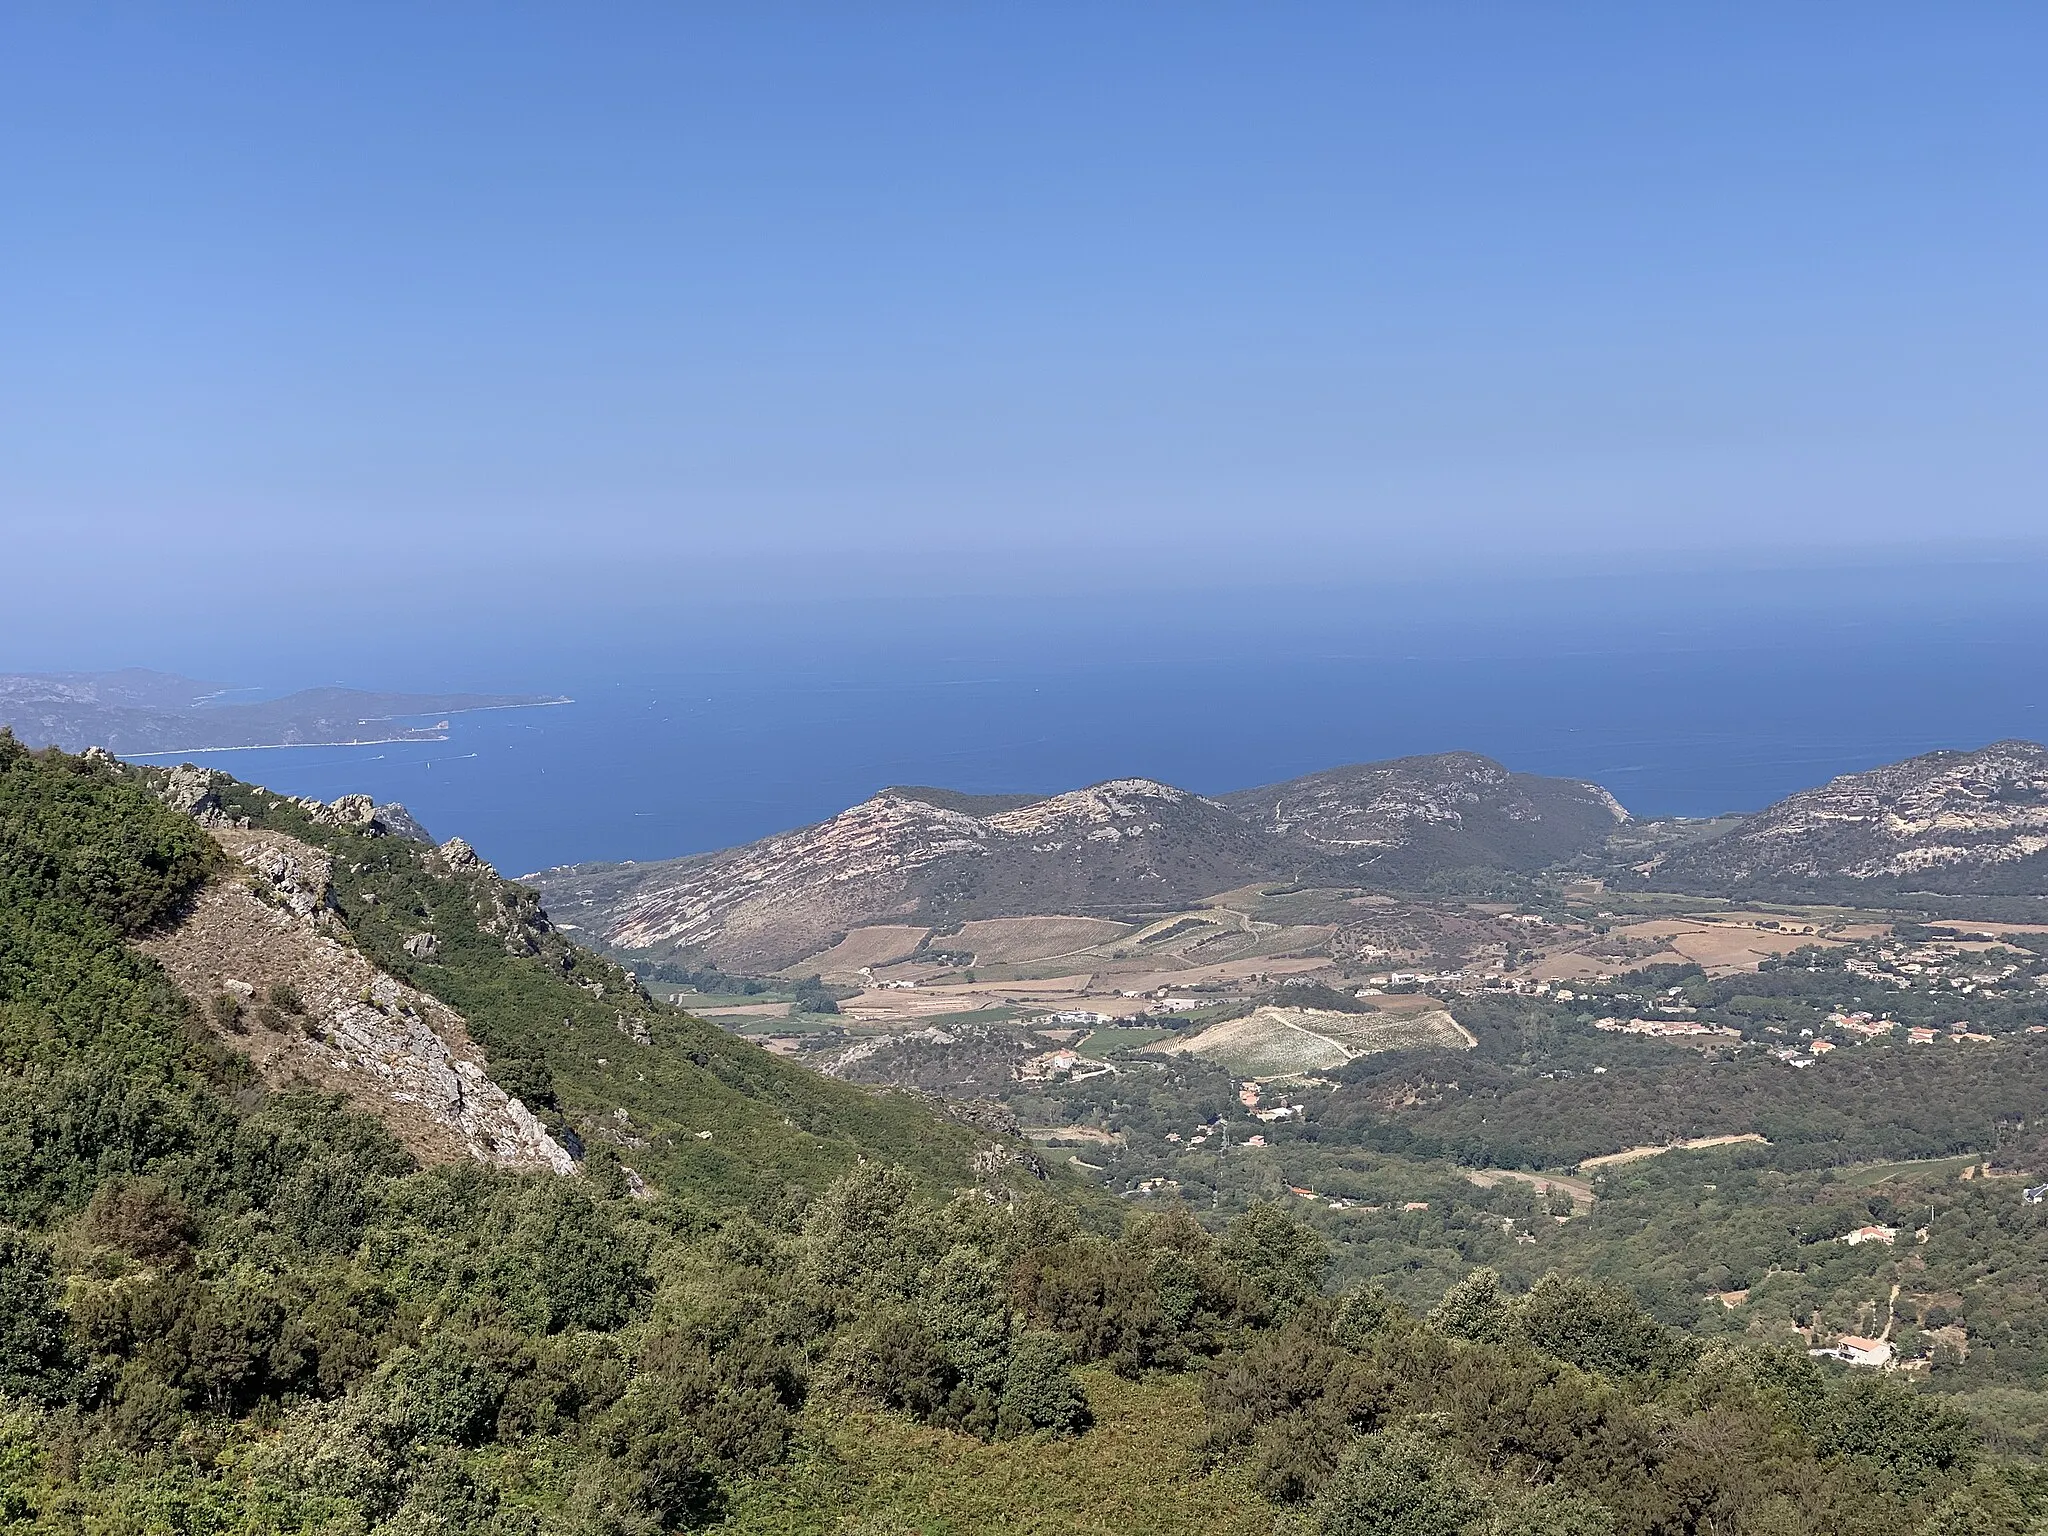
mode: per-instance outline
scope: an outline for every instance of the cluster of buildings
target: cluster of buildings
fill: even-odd
[[[1909,1027],[1905,1032],[1909,1044],[1932,1044],[1938,1039],[1945,1037],[1957,1043],[1993,1043],[1994,1036],[1971,1031],[1966,1022],[1958,1022],[1950,1025],[1946,1031],[1938,1031],[1929,1027]]]
[[[1741,1038],[1740,1031],[1729,1027],[1704,1024],[1695,1019],[1681,1018],[1652,1019],[1636,1018],[1625,1020],[1610,1017],[1596,1020],[1593,1027],[1605,1031],[1663,1038],[1678,1037],[1717,1036]]]
[[[1085,1009],[1067,1009],[1037,1017],[1029,1021],[1032,1025],[1045,1026],[1066,1026],[1099,1027],[1112,1023],[1111,1016],[1098,1011]]]

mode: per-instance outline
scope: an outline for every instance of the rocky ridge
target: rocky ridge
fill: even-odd
[[[248,1058],[271,1087],[314,1086],[378,1117],[416,1154],[433,1161],[476,1160],[506,1167],[572,1173],[575,1162],[523,1103],[494,1082],[461,1014],[382,972],[350,944],[331,910],[331,863],[321,851],[283,834],[212,823],[208,828],[241,868],[241,877],[214,881],[199,893],[173,927],[140,941],[139,947],[162,964],[221,1042]],[[334,814],[354,817],[361,808],[347,805]]]
[[[723,963],[771,969],[826,947],[850,927],[914,916],[948,921],[1042,907],[1083,911],[1102,905],[1186,900],[1266,874],[1272,867],[1260,837],[1217,803],[1151,780],[1125,778],[979,816],[928,802],[912,790],[888,789],[827,821],[731,851],[654,866],[617,866],[593,885],[549,873],[533,878],[562,920],[591,921],[609,943],[629,948],[701,948]]]
[[[821,951],[858,926],[907,922],[938,928],[982,918],[1054,914],[1123,914],[1171,910],[1253,882],[1313,877],[1334,883],[1413,880],[1437,870],[1531,870],[1599,842],[1627,814],[1598,786],[1515,774],[1472,753],[1344,769],[1218,799],[1143,778],[1124,778],[1048,797],[971,797],[926,789],[890,788],[826,821],[723,852],[652,864],[569,867],[528,876],[558,917],[621,949],[700,954],[726,967],[773,971]]]
[[[2048,746],[2010,739],[1972,751],[1939,751],[1833,780],[1824,786],[1792,795],[1740,823],[1726,835],[1649,863],[1640,872],[1654,880],[1704,888],[1851,882],[1957,894],[2037,894],[2048,890]]]

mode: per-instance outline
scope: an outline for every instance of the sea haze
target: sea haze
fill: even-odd
[[[405,802],[439,837],[460,833],[507,873],[584,860],[654,859],[727,846],[828,816],[890,783],[1049,793],[1114,776],[1143,775],[1214,794],[1354,761],[1462,748],[1486,753],[1519,770],[1595,779],[1639,817],[1749,810],[1832,776],[1933,749],[2041,735],[2048,619],[2033,600],[2040,571],[1990,566],[1974,570],[1555,580],[1488,592],[1450,584],[1346,591],[1191,592],[1172,597],[885,603],[891,619],[845,603],[732,613],[712,631],[635,622],[631,635],[592,627],[501,673],[427,676],[417,647],[412,674],[377,683],[568,693],[570,706],[455,715],[447,742],[196,754],[197,759],[290,793],[330,797],[355,790]]]

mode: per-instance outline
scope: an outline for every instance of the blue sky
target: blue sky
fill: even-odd
[[[150,626],[255,610],[324,623],[464,592],[514,614],[557,599],[586,611],[867,573],[946,572],[974,584],[1131,586],[1526,568],[1530,562],[1915,559],[2036,544],[2047,482],[2048,13],[2024,5],[489,5],[272,7],[21,4],[0,15],[0,526],[10,551],[0,645],[48,664],[52,623],[78,623],[80,663],[133,659]]]

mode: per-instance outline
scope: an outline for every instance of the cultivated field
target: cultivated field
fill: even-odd
[[[1359,1056],[1389,1050],[1434,1047],[1465,1049],[1477,1043],[1441,1008],[1418,1012],[1358,1014],[1267,1006],[1242,1017],[1215,1023],[1197,1034],[1148,1048],[1159,1054],[1194,1056],[1221,1064],[1242,1078],[1261,1079],[1332,1070]]]
[[[854,929],[834,947],[809,957],[787,969],[790,974],[834,976],[854,974],[865,968],[882,966],[911,955],[930,931],[926,928],[896,925],[883,925]]]
[[[1116,941],[1130,931],[1128,925],[1103,919],[1068,916],[1031,916],[1027,917],[980,920],[966,923],[958,934],[943,936],[933,947],[973,953],[978,965],[1018,964],[1064,956]]]
[[[1778,929],[1762,929],[1733,915],[1722,921],[1663,919],[1635,924],[1616,931],[1625,938],[1661,941],[1666,953],[1650,956],[1644,963],[1692,961],[1714,975],[1756,969],[1762,960],[1810,945],[1831,946],[1838,942],[1804,925]]]

